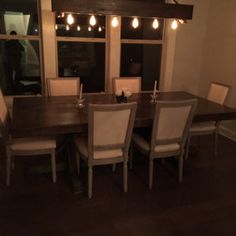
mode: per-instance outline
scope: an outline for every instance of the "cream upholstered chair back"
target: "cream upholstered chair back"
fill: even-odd
[[[10,118],[7,107],[3,94],[1,88],[0,90],[0,132],[3,136],[3,138],[6,138],[8,135],[8,130],[9,126]]]
[[[65,78],[67,79],[62,78],[54,79],[50,78],[49,80],[48,78],[48,92],[49,96],[71,96],[78,95],[79,91],[80,78]]]
[[[231,87],[223,84],[222,84],[214,82],[211,82],[207,98],[209,100],[220,104],[223,105],[229,92],[230,88]]]
[[[137,93],[141,92],[141,77],[115,77],[117,78],[113,78],[113,89],[114,93],[118,90],[125,88],[129,90],[129,91],[133,93]]]
[[[165,144],[178,143],[181,145],[185,143],[187,136],[188,131],[192,122],[197,103],[197,99],[190,99],[192,100],[172,101],[158,101],[155,108],[155,116],[154,118],[152,134],[151,149],[154,150],[155,146],[159,144]]]
[[[109,156],[107,152],[112,152],[121,153],[122,157],[124,152],[128,153],[128,149],[130,144],[132,131],[134,123],[135,116],[137,104],[135,103],[128,103],[124,104],[111,104],[107,105],[95,104],[89,104],[88,112],[89,122],[88,124],[89,126],[88,147],[89,151],[89,158],[96,158],[95,152],[106,152],[105,156]]]

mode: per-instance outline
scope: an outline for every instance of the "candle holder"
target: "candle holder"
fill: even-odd
[[[157,102],[158,94],[156,93],[154,94],[149,95],[151,96],[150,104],[151,103],[156,103]]]
[[[78,100],[77,98],[77,102],[76,106],[79,108],[83,108],[85,106],[84,103],[85,99],[83,98],[79,98]]]

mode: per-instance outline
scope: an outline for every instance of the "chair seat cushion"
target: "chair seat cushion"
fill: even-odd
[[[198,133],[205,132],[214,132],[216,129],[215,122],[203,122],[199,123],[193,124],[192,125],[190,129],[190,133],[196,133],[200,132]]]
[[[174,143],[170,144],[162,144],[156,145],[155,150],[156,153],[171,152],[178,151],[180,149],[180,145],[177,143]],[[140,135],[136,133],[134,133],[132,137],[133,141],[136,145],[142,149],[147,152],[150,151],[150,143]]]
[[[122,157],[123,155],[122,149],[110,149],[112,150],[96,151],[94,153],[94,159],[104,159],[111,158]],[[87,137],[77,137],[75,140],[75,144],[77,147],[79,151],[83,156],[88,158],[88,142]]]
[[[12,139],[11,145],[10,146],[11,150],[16,151],[31,151],[42,150],[55,149],[56,147],[56,142],[55,138],[47,137],[39,137],[35,138],[20,138]]]

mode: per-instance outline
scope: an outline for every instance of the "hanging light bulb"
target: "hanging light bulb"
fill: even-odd
[[[188,22],[186,20],[180,19],[178,20],[180,24],[186,24]]]
[[[90,25],[88,28],[88,31],[91,31],[92,29]]]
[[[156,19],[154,19],[152,25],[152,27],[156,30],[158,27],[159,29],[159,21]]]
[[[58,29],[58,25],[56,23],[55,27],[56,31]]]
[[[96,24],[96,19],[94,15],[93,14],[90,18],[89,22],[91,26],[97,25]]]
[[[115,17],[113,17],[111,24],[113,28],[114,26],[114,28],[118,26],[118,19],[115,15]]]
[[[102,27],[100,26],[99,25],[98,31],[101,32],[102,31]]]
[[[66,29],[68,32],[70,28],[69,25],[66,25]]]
[[[62,19],[65,15],[65,13],[63,11],[61,14]]]
[[[177,20],[173,20],[171,26],[172,29],[175,30],[177,29],[178,25],[178,24]]]
[[[80,31],[81,29],[79,25],[77,27],[77,31]]]
[[[137,28],[139,26],[139,22],[137,18],[138,17],[135,17],[132,22],[132,24],[133,28]]]
[[[67,18],[67,22],[70,26],[71,25],[74,23],[74,16],[73,18],[72,14],[68,14]]]

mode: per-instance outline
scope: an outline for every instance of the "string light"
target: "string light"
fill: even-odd
[[[77,27],[77,31],[80,31],[81,29],[79,25]]]
[[[116,28],[118,25],[118,19],[115,15],[115,18],[114,16],[111,23],[112,27]]]
[[[178,25],[178,24],[177,20],[173,20],[171,26],[172,29],[175,30],[177,29]]]
[[[92,29],[90,25],[88,28],[88,31],[91,31]]]
[[[66,29],[68,32],[70,28],[69,25],[66,25]]]
[[[139,26],[139,22],[137,18],[138,17],[135,17],[132,22],[132,24],[133,28],[137,28]]]
[[[94,15],[93,14],[90,18],[89,22],[91,26],[97,25],[96,24],[96,19]]]
[[[180,24],[184,24],[187,23],[186,20],[180,19],[178,20]]]
[[[156,19],[154,19],[152,25],[152,26],[155,30],[159,28],[159,21]]]
[[[99,27],[98,30],[100,33],[102,31],[102,27]]]
[[[74,23],[74,16],[73,18],[72,14],[68,14],[67,18],[67,22],[70,26],[71,25]]]

